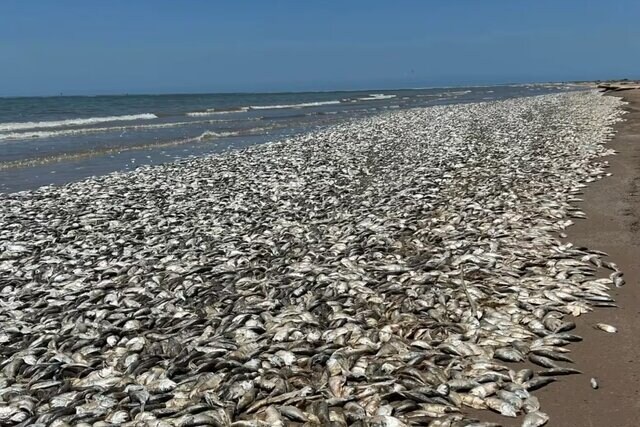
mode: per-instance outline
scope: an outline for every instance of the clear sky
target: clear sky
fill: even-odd
[[[0,95],[24,95],[133,93],[319,90],[358,88],[379,88],[640,77],[640,0],[617,1],[537,0],[458,0],[281,0],[0,0]]]

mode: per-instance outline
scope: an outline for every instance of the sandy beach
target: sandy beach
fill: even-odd
[[[640,350],[640,267],[640,243],[638,239],[640,226],[640,90],[629,90],[604,95],[620,97],[626,101],[624,121],[615,125],[616,137],[606,145],[616,150],[616,155],[607,157],[611,176],[589,184],[581,197],[585,200],[577,204],[587,214],[587,219],[574,219],[575,224],[567,229],[564,241],[606,252],[624,273],[626,285],[620,288],[613,288],[611,294],[616,300],[619,308],[599,309],[577,318],[575,332],[584,338],[582,342],[571,344],[571,356],[583,374],[566,377],[536,393],[550,418],[549,427],[629,427],[638,425],[640,414],[640,366],[637,361]],[[593,327],[600,322],[614,325],[619,329],[617,334],[607,334]],[[519,426],[518,422],[510,423],[498,415],[489,415],[482,418],[506,426]],[[597,379],[599,388],[595,390],[589,385],[592,377]]]
[[[584,424],[574,423],[581,406],[629,409],[610,390],[631,394],[619,384],[635,384],[629,373],[615,368],[635,358],[631,324],[621,296],[621,310],[597,308],[612,305],[609,293],[614,284],[598,250],[606,250],[624,270],[635,256],[623,247],[623,256],[604,245],[621,233],[602,218],[575,205],[584,188],[610,198],[595,203],[587,192],[584,207],[611,209],[622,197],[609,187],[620,174],[609,144],[613,125],[620,121],[620,100],[584,91],[481,103],[431,107],[378,115],[265,145],[28,192],[3,195],[0,216],[0,282],[4,305],[0,306],[0,396],[4,404],[0,420],[11,425],[101,423],[128,425],[266,425],[345,426],[468,425],[473,419],[493,420],[501,425],[541,426],[551,417],[550,425],[609,425],[613,415],[585,415]],[[598,320],[618,326],[618,334],[608,334],[591,326]],[[579,241],[578,231],[591,239],[594,225],[607,232],[594,241]],[[596,377],[601,388],[592,390],[588,378]],[[627,271],[628,288],[633,289],[633,271]],[[604,354],[613,348],[620,360]],[[620,425],[630,414],[619,412]]]
[[[5,65],[0,71],[0,427],[640,427],[640,36],[637,31],[640,1],[616,0],[600,5],[576,1],[500,2],[340,1],[94,2],[67,0],[60,2],[0,1],[0,49]]]
[[[572,356],[585,375],[571,376],[539,392],[539,398],[552,419],[548,426],[559,427],[592,426],[630,427],[639,425],[640,409],[640,314],[640,165],[640,90],[629,90],[608,95],[621,97],[627,102],[625,120],[614,126],[618,135],[607,145],[617,151],[617,155],[607,157],[612,176],[590,184],[585,190],[580,206],[587,215],[587,219],[575,220],[576,224],[567,230],[568,240],[576,244],[607,252],[625,274],[626,286],[613,289],[612,294],[620,308],[596,310],[577,320],[576,333],[584,337],[584,341],[572,346]],[[610,323],[618,328],[618,334],[607,334],[592,327],[599,322]],[[601,387],[594,391],[589,384],[590,377],[596,377]]]

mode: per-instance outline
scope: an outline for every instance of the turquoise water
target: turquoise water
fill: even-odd
[[[94,175],[100,175],[119,170],[130,170],[145,164],[156,164],[191,156],[196,156],[240,148],[356,118],[393,110],[452,103],[483,101],[541,94],[576,89],[562,84],[540,84],[533,85],[369,91],[256,94],[132,95],[81,97],[63,97],[0,98],[0,193],[36,188],[43,185],[67,183]]]

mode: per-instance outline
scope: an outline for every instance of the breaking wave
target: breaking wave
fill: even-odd
[[[196,141],[201,141],[220,138],[239,135],[239,132],[223,132],[206,131],[199,136],[193,139]]]
[[[28,122],[18,122],[0,123],[0,131],[10,131],[34,129],[40,129],[87,125],[110,122],[119,121],[146,120],[159,118],[155,114],[147,113],[142,114],[101,117],[81,118],[56,121]]]
[[[370,96],[357,98],[357,100],[364,101],[382,100],[395,98],[398,95],[390,94],[371,94],[369,95]]]
[[[253,106],[248,107],[253,110],[277,109],[294,108],[317,107],[315,106],[332,105],[339,104],[342,102],[339,100],[333,100],[329,101],[323,101],[313,102],[294,104],[285,104],[279,105],[280,104],[273,105]]]
[[[191,121],[164,123],[137,125],[114,126],[106,127],[83,128],[56,130],[47,130],[35,131],[29,130],[21,132],[0,133],[0,141],[9,140],[19,140],[80,135],[93,133],[112,132],[120,131],[124,132],[131,131],[159,129],[178,127],[196,124],[211,124],[219,122],[225,122],[228,120],[200,120],[198,121]]]
[[[188,112],[186,115],[192,117],[202,117],[214,115],[234,113],[239,113],[248,111],[250,107],[238,107],[240,108],[218,109],[214,109],[214,108],[203,111]]]

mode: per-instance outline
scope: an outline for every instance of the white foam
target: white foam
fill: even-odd
[[[442,95],[445,96],[455,96],[464,95],[472,92],[470,91],[472,90],[464,90],[460,91],[455,91],[443,92]]]
[[[242,108],[228,110],[224,110],[208,109],[205,111],[188,112],[186,115],[192,117],[202,117],[222,114],[239,113],[245,112],[249,110],[249,107],[240,107]]]
[[[204,112],[190,112],[186,113],[186,116],[193,117],[202,117],[228,113],[229,112],[212,112],[206,111]]]
[[[259,106],[250,106],[249,108],[253,110],[276,109],[295,108],[316,107],[314,106],[333,105],[342,103],[338,100],[332,100],[330,101],[324,101],[304,103],[294,104],[271,105]]]
[[[238,135],[238,133],[236,132],[222,132],[206,131],[199,136],[193,139],[197,141],[202,141],[212,139],[214,139]]]
[[[0,133],[0,141],[7,140],[18,140],[44,138],[64,136],[83,135],[81,134],[108,132],[116,131],[145,130],[168,128],[197,124],[211,124],[219,122],[225,122],[228,120],[196,120],[194,121],[164,123],[140,125],[117,126],[105,127],[83,128],[72,129],[33,131],[29,130],[21,132]]]
[[[9,131],[46,128],[57,128],[62,127],[88,125],[116,121],[126,121],[152,119],[158,118],[155,114],[147,113],[142,114],[115,116],[71,119],[56,121],[30,122],[18,122],[0,123],[0,131]]]
[[[396,97],[398,95],[390,94],[370,94],[369,96],[365,97],[357,98],[357,100],[362,101],[369,101],[378,100],[391,99]]]

